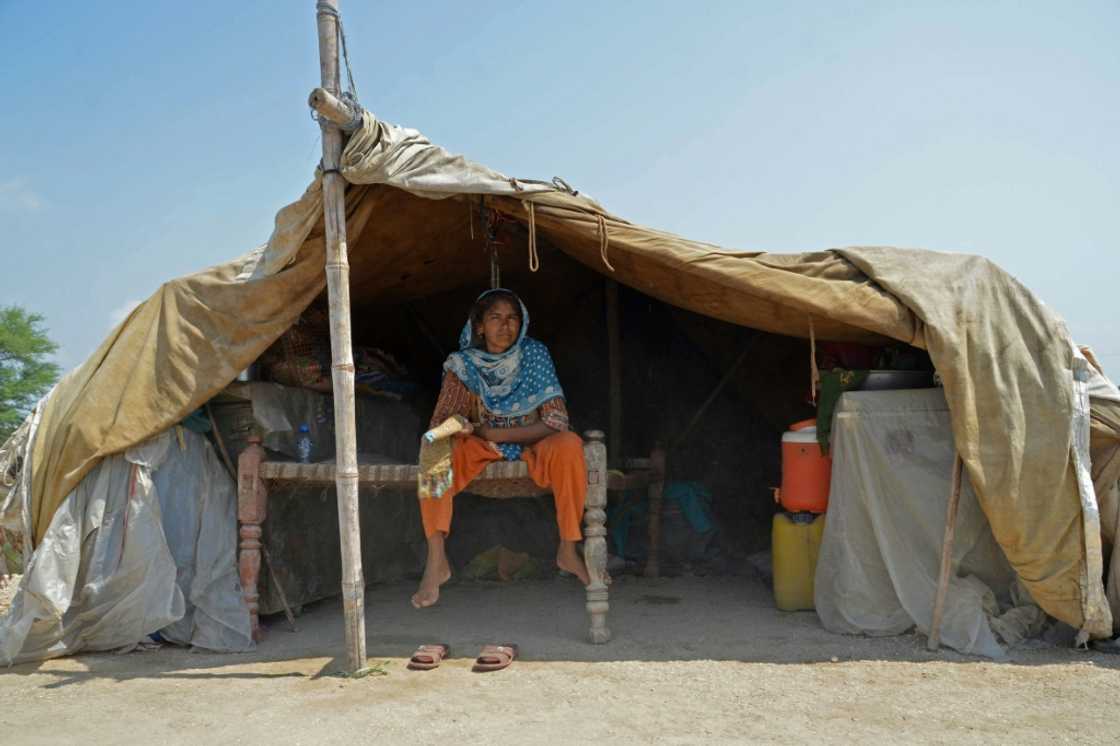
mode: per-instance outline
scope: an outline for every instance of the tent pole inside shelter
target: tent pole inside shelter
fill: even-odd
[[[354,372],[350,322],[349,273],[347,254],[344,194],[344,181],[339,171],[343,133],[337,126],[321,118],[324,219],[326,248],[325,267],[328,293],[332,359],[332,376],[336,439],[336,488],[338,504],[347,667],[352,673],[365,666],[366,650],[364,608],[364,583],[361,560],[355,413]],[[340,93],[338,0],[317,0],[316,5],[322,88],[336,95]]]
[[[622,421],[623,417],[622,394],[622,352],[621,348],[618,285],[617,281],[606,279],[606,301],[609,369],[609,409],[608,454],[609,465],[616,468],[622,465]]]
[[[962,484],[963,463],[959,453],[954,450],[954,458],[950,493],[947,506],[946,524],[944,532],[938,582],[927,644],[928,650],[937,651],[940,645],[940,627],[950,578],[956,521]]]

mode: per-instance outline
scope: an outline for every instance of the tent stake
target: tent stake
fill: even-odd
[[[959,454],[954,451],[954,459],[952,475],[952,485],[947,507],[946,520],[941,557],[939,578],[927,644],[928,650],[937,651],[940,645],[940,629],[950,576],[956,519],[959,503],[962,479],[963,464]]]
[[[324,217],[326,252],[325,268],[328,292],[332,359],[332,375],[336,439],[336,489],[338,502],[342,576],[342,587],[348,672],[354,672],[366,666],[366,649],[364,607],[364,583],[361,562],[355,415],[354,370],[351,336],[349,272],[347,253],[344,193],[344,180],[338,171],[343,143],[343,135],[339,128],[325,119],[321,119]],[[322,88],[335,95],[339,95],[338,0],[316,0],[317,24]]]

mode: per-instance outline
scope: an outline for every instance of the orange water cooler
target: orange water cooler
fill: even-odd
[[[775,498],[786,511],[793,512],[824,513],[827,509],[832,463],[831,457],[823,455],[817,439],[816,420],[812,419],[795,423],[782,437],[782,486],[775,491]]]

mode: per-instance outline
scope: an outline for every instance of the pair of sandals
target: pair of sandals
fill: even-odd
[[[512,643],[503,645],[488,645],[484,646],[475,660],[472,670],[479,673],[501,670],[507,667],[517,658],[519,650],[517,645]],[[429,670],[437,668],[445,657],[450,656],[450,645],[441,643],[420,645],[410,659],[408,666],[409,670]]]

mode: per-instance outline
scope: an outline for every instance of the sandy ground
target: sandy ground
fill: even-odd
[[[338,676],[343,648],[340,604],[331,600],[306,609],[292,634],[280,618],[271,620],[267,640],[252,654],[218,655],[171,648],[125,654],[90,654],[0,671],[0,734],[10,743],[295,743],[530,743],[594,740],[609,743],[838,743],[851,741],[945,743],[1114,743],[1120,733],[1120,657],[1029,644],[1000,664],[947,652],[928,653],[918,635],[873,640],[824,632],[813,612],[786,614],[774,610],[767,588],[753,578],[691,578],[652,580],[621,578],[613,588],[611,625],[616,638],[604,647],[585,644],[582,590],[571,580],[501,584],[461,583],[448,586],[439,607],[417,612],[408,605],[412,583],[378,586],[367,591],[368,657],[386,673],[353,680]],[[503,672],[472,674],[469,666],[482,643],[519,642],[523,657]],[[417,643],[449,641],[453,656],[434,672],[409,672],[404,664]]]

